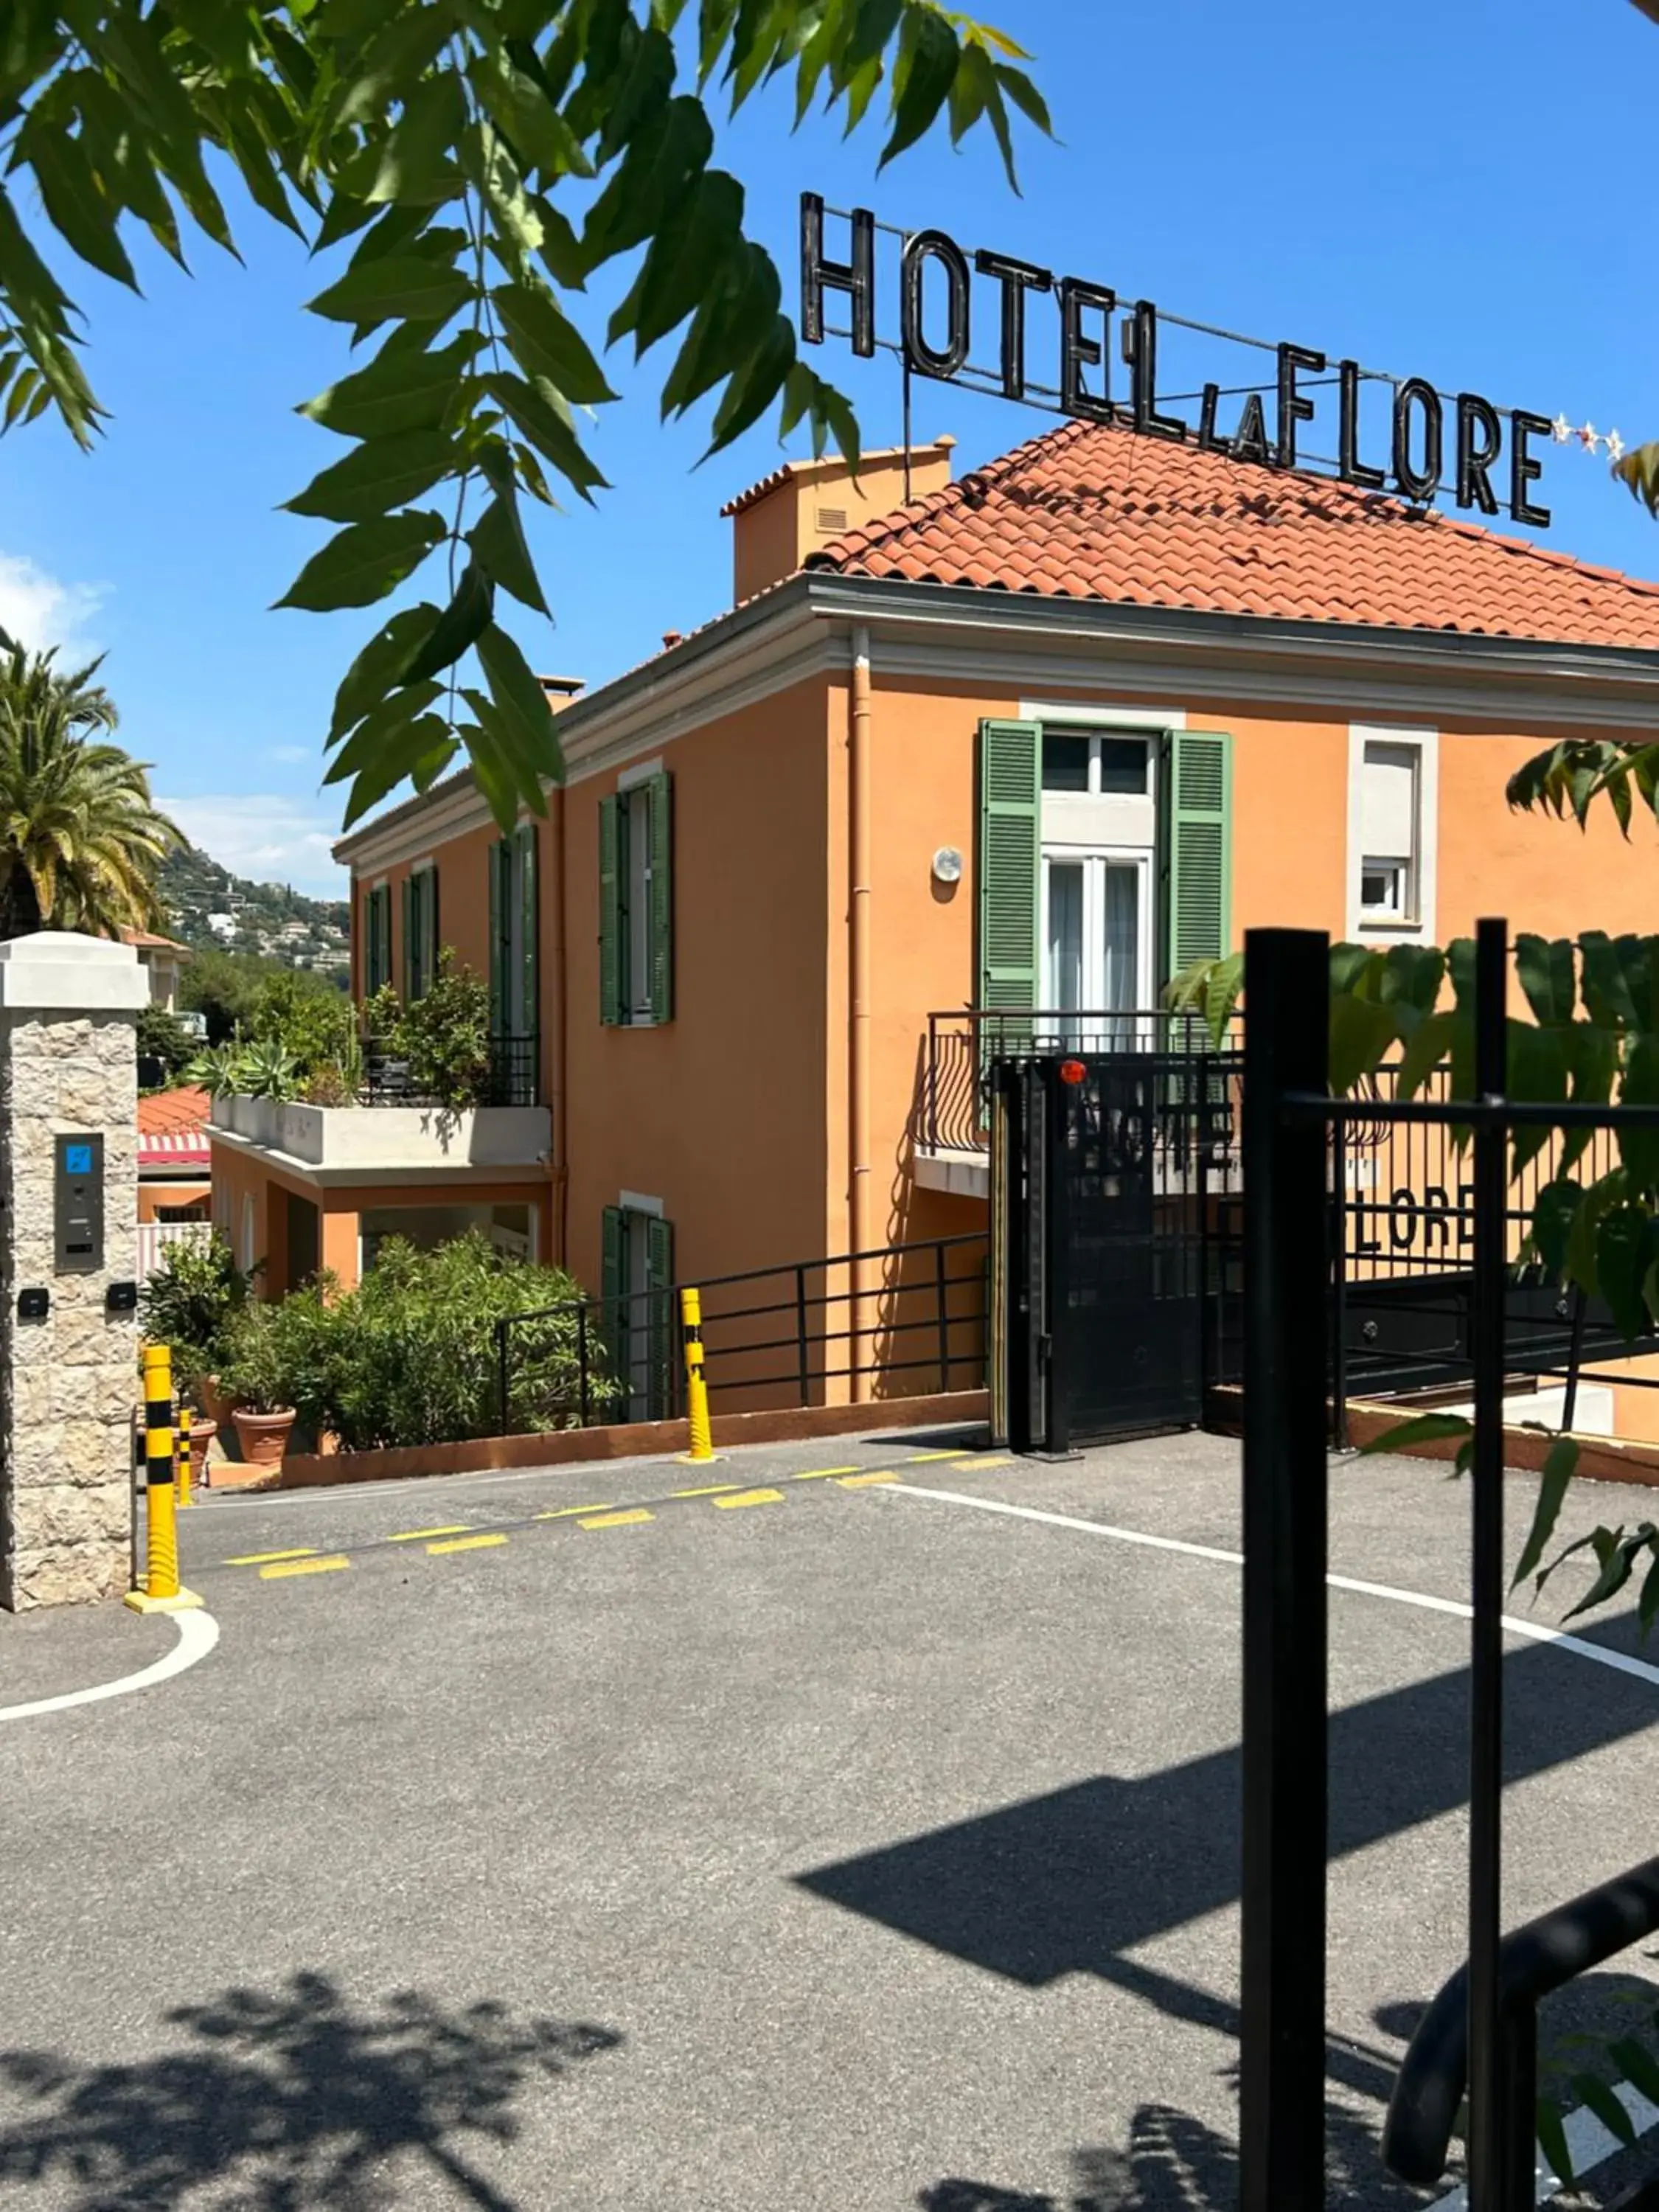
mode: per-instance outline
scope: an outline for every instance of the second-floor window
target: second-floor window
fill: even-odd
[[[535,824],[526,822],[494,845],[491,862],[492,1027],[500,1039],[520,1040],[533,1037],[538,1027],[538,917]]]
[[[673,933],[672,777],[659,771],[600,801],[600,957],[601,1021],[611,1025],[649,1025],[669,1021],[672,1012]]]
[[[367,890],[364,902],[364,954],[362,984],[364,997],[371,997],[392,980],[391,886],[382,883]]]
[[[437,871],[429,863],[413,869],[404,886],[404,997],[408,1003],[423,998],[436,975],[439,939],[438,889]]]

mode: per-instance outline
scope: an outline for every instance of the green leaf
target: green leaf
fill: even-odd
[[[1464,1416],[1451,1413],[1427,1413],[1407,1419],[1359,1448],[1361,1456],[1403,1450],[1410,1445],[1473,1436],[1472,1423]]]
[[[493,580],[525,604],[546,617],[550,613],[526,538],[514,499],[508,494],[494,498],[468,535],[475,557]]]
[[[1659,1552],[1657,1552],[1644,1579],[1638,1600],[1638,1618],[1644,1638],[1650,1631],[1654,1619],[1659,1613]]]
[[[1045,136],[1053,138],[1054,133],[1050,113],[1042,94],[1025,73],[1003,64],[994,65],[997,81],[1008,97]]]
[[[1635,2088],[1651,2103],[1659,2104],[1659,2063],[1647,2047],[1632,2036],[1614,2040],[1608,2047],[1608,2055]]]
[[[1346,997],[1334,1000],[1330,1012],[1329,1065],[1331,1089],[1339,1096],[1346,1096],[1361,1076],[1373,1073],[1396,1036],[1394,1018],[1389,1009],[1361,998]]]
[[[1618,1034],[1588,1023],[1575,1023],[1566,1032],[1567,1051],[1571,1076],[1571,1098],[1578,1103],[1606,1103],[1610,1098],[1618,1061]],[[1577,1164],[1589,1147],[1595,1133],[1587,1127],[1564,1132],[1556,1170],[1558,1176],[1565,1175]]]
[[[546,812],[541,779],[561,780],[563,774],[562,753],[544,691],[514,640],[493,623],[478,639],[477,653],[489,686],[491,698],[505,727],[513,733],[517,757],[531,774],[530,803],[538,813]]]
[[[1537,1027],[1511,1019],[1507,1025],[1507,1083],[1510,1096],[1520,1103],[1552,1104],[1565,1101],[1568,1085],[1568,1048],[1565,1030]],[[1512,1138],[1512,1174],[1516,1176],[1551,1142],[1553,1133],[1547,1126],[1516,1126]]]
[[[1622,1169],[1612,1170],[1589,1187],[1572,1220],[1568,1238],[1565,1264],[1566,1279],[1582,1287],[1589,1297],[1596,1295],[1599,1289],[1596,1262],[1598,1232],[1602,1218],[1611,1207],[1624,1201],[1628,1193],[1628,1178]]]
[[[612,343],[631,330],[635,336],[636,358],[694,312],[715,286],[723,270],[742,249],[741,229],[744,198],[741,185],[726,172],[708,171],[700,176],[652,243],[633,288],[611,319],[607,338]]]
[[[441,617],[441,610],[428,601],[400,611],[382,625],[358,655],[338,687],[327,741],[331,745],[403,680],[411,662]]]
[[[357,122],[379,122],[393,102],[410,94],[436,60],[456,29],[451,10],[442,4],[396,9],[358,59],[343,68],[330,119],[334,127]],[[387,12],[383,3],[372,12],[384,21]]]
[[[894,74],[893,127],[878,165],[880,169],[925,135],[933,123],[948,94],[961,62],[957,35],[940,15],[915,8],[907,14]]]
[[[1614,1532],[1598,1528],[1588,1540],[1600,1563],[1601,1571],[1589,1592],[1563,1616],[1570,1620],[1595,1608],[1621,1590],[1630,1578],[1637,1550],[1642,1548],[1641,1540],[1626,1537],[1622,1529]],[[1577,1546],[1570,1546],[1553,1565],[1550,1572]]]
[[[1601,931],[1585,931],[1578,940],[1583,965],[1583,986],[1585,1010],[1598,1024],[1637,1026],[1636,1009],[1620,963],[1611,939]]]
[[[404,431],[437,428],[457,410],[464,392],[466,370],[483,341],[481,333],[467,330],[437,351],[417,349],[399,343],[397,332],[369,365],[331,386],[297,410],[324,427],[343,435],[370,440]]]
[[[605,487],[606,480],[588,458],[568,422],[562,418],[554,402],[556,394],[507,372],[489,372],[482,380],[486,391],[500,404],[521,433],[591,505],[591,489]]]
[[[1596,1272],[1599,1291],[1611,1310],[1614,1323],[1629,1340],[1644,1332],[1649,1322],[1642,1285],[1651,1260],[1656,1226],[1645,1211],[1635,1206],[1621,1205],[1608,1211],[1600,1222],[1596,1239]]]
[[[1560,1281],[1565,1272],[1570,1237],[1579,1208],[1584,1198],[1580,1183],[1570,1177],[1558,1176],[1540,1188],[1535,1198],[1530,1231],[1532,1243],[1550,1279]]]
[[[481,720],[459,725],[456,734],[468,751],[473,775],[501,832],[509,834],[517,820],[520,803],[518,779],[493,728],[487,727],[481,715],[487,709],[492,725],[497,719],[492,703],[485,696],[469,690],[465,694]]]
[[[1646,1031],[1630,1039],[1620,1090],[1620,1103],[1627,1105],[1659,1106],[1659,1036]],[[1659,1127],[1624,1127],[1616,1131],[1620,1155],[1636,1188],[1650,1191],[1659,1186]]]
[[[429,714],[410,724],[397,738],[389,743],[382,757],[357,774],[343,819],[343,828],[347,830],[364,814],[409,776],[416,764],[429,761],[434,752],[450,744],[447,725],[441,716]]]
[[[450,604],[407,667],[404,681],[412,682],[437,674],[457,661],[476,641],[493,617],[494,594],[490,580],[474,562],[469,562],[460,578]]]
[[[341,531],[303,567],[295,582],[277,605],[319,611],[367,605],[386,596],[413,572],[448,532],[443,518],[429,511],[417,511],[350,526]]]
[[[339,170],[339,187],[357,199],[372,205],[390,202],[416,206],[441,204],[457,196],[463,180],[453,155],[468,125],[465,98],[459,76],[447,69],[417,83],[405,100],[398,123],[383,137],[374,137]]]
[[[37,131],[26,126],[22,142],[33,170],[49,222],[81,258],[137,292],[139,289],[132,265],[118,239],[115,212],[98,183],[81,142],[59,126],[47,125]]]
[[[1543,1025],[1563,1024],[1572,1020],[1576,1011],[1574,950],[1571,939],[1547,941],[1536,934],[1522,933],[1516,939],[1516,963],[1518,978],[1537,1023]]]
[[[1573,2086],[1584,2104],[1625,2147],[1633,2146],[1638,2138],[1631,2116],[1612,2087],[1597,2075],[1582,2072],[1573,2076]]]
[[[477,53],[468,69],[468,79],[493,121],[512,146],[523,167],[532,167],[550,180],[565,173],[591,179],[595,168],[569,125],[545,91],[498,46]]]
[[[627,154],[588,213],[582,236],[583,259],[590,273],[607,259],[645,241],[657,233],[707,162],[713,149],[713,133],[701,101],[688,95],[670,101],[657,127],[629,146]]]
[[[458,450],[453,441],[434,429],[421,429],[369,440],[319,473],[305,490],[284,504],[289,512],[345,523],[368,520],[420,495],[458,465]]]
[[[708,299],[694,318],[662,388],[662,415],[683,414],[702,396],[750,360],[757,346],[775,330],[782,292],[777,270],[763,248],[750,245],[732,260],[721,286]]]
[[[1564,2186],[1571,2188],[1576,2179],[1560,2110],[1552,2100],[1541,2098],[1537,2101],[1535,2125],[1537,2141],[1547,2163]]]
[[[307,303],[309,311],[328,319],[356,324],[372,324],[392,317],[401,320],[442,324],[473,299],[472,281],[458,270],[414,254],[389,254],[351,267],[338,281]]]
[[[330,763],[323,780],[326,786],[342,781],[379,763],[384,757],[386,746],[438,699],[442,687],[434,681],[410,682],[392,691],[366,714]]]
[[[1405,1101],[1414,1097],[1428,1078],[1449,1052],[1455,1030],[1460,1024],[1467,1024],[1468,1018],[1449,1011],[1432,1015],[1419,1024],[1406,1045],[1400,1061],[1396,1078],[1397,1095]]]
[[[545,291],[524,283],[495,287],[490,297],[515,359],[528,376],[545,376],[568,401],[583,406],[612,401],[617,398],[582,336]]]
[[[1547,1455],[1530,1529],[1512,1578],[1511,1589],[1520,1586],[1536,1568],[1555,1528],[1568,1486],[1576,1470],[1578,1456],[1577,1443],[1568,1436],[1558,1437]]]

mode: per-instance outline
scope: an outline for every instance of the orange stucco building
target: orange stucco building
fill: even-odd
[[[981,1229],[986,1167],[952,1089],[976,1063],[976,1012],[1048,1006],[1082,1020],[1152,1003],[1172,972],[1263,923],[1315,927],[1340,938],[1443,942],[1491,911],[1545,933],[1650,927],[1654,825],[1638,822],[1626,847],[1607,814],[1580,833],[1506,808],[1505,778],[1542,744],[1566,735],[1659,736],[1659,588],[1393,501],[1093,423],[1072,423],[952,483],[949,440],[903,458],[874,456],[858,485],[834,462],[787,465],[733,503],[734,609],[597,690],[555,686],[568,772],[547,814],[503,840],[467,774],[390,811],[337,848],[354,877],[354,989],[423,983],[441,944],[491,978],[501,1035],[517,1041],[510,1091],[438,1140],[372,1130],[380,1115],[283,1109],[292,1126],[215,1129],[217,1216],[283,1285],[321,1261],[350,1280],[386,1229],[438,1234],[464,1219],[569,1269],[591,1290],[719,1274]]]

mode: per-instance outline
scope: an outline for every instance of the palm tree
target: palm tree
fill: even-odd
[[[117,727],[117,711],[106,691],[94,680],[100,661],[66,673],[55,667],[55,649],[33,655],[0,629],[0,939],[46,927],[114,936],[124,927],[155,928],[165,920],[155,884],[160,863],[183,835],[153,804],[146,767],[100,736]]]

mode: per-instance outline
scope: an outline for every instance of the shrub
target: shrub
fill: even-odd
[[[444,1443],[495,1434],[499,1430],[495,1322],[499,1318],[570,1300],[569,1311],[538,1323],[511,1370],[509,1410],[514,1429],[534,1431],[574,1425],[579,1417],[574,1281],[562,1273],[501,1255],[479,1231],[428,1251],[393,1237],[382,1243],[374,1266],[355,1292],[330,1295],[331,1285],[307,1290],[251,1316],[230,1376],[275,1407],[292,1405],[307,1426],[331,1430],[344,1449]]]
[[[175,1015],[164,1007],[150,1002],[140,1010],[137,1024],[136,1051],[139,1060],[160,1062],[164,1084],[171,1084],[189,1065],[197,1053],[197,1042]]]
[[[331,1341],[335,1331],[335,1309],[328,1302],[336,1287],[333,1278],[324,1276],[279,1301],[249,1300],[231,1324],[222,1381],[228,1395],[246,1411],[263,1413],[293,1409],[307,1429],[317,1429],[325,1417]]]
[[[331,984],[306,971],[280,970],[267,976],[256,995],[243,1028],[247,1040],[280,1046],[294,1058],[301,1079],[325,1065],[340,1066],[350,1056],[356,1042],[355,1011],[350,1000]]]
[[[403,1009],[392,1048],[408,1059],[411,1087],[416,1094],[457,1111],[475,1105],[487,1097],[490,1068],[491,1006],[488,982],[457,960],[452,947],[440,952],[436,975],[425,994]]]
[[[202,1384],[224,1368],[238,1317],[248,1308],[252,1277],[237,1265],[228,1240],[216,1229],[206,1243],[183,1241],[164,1246],[160,1263],[140,1291],[139,1312],[143,1332],[149,1341],[168,1344],[172,1351],[175,1394],[202,1411]]]

